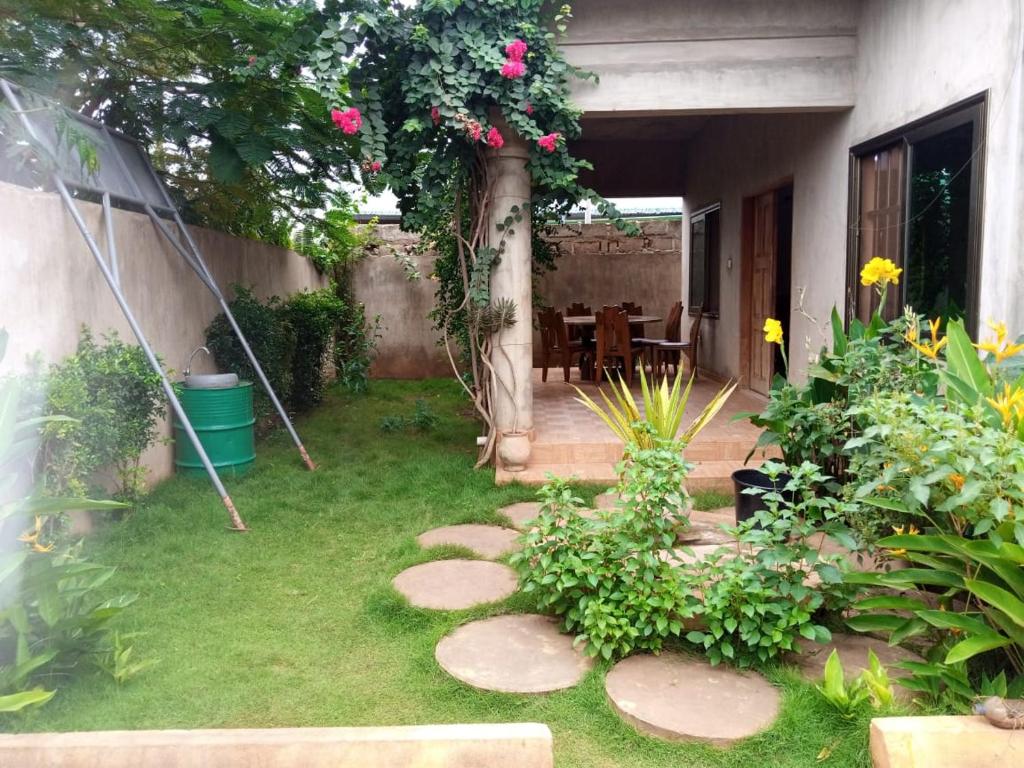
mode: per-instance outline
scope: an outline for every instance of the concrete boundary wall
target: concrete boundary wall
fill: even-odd
[[[58,196],[0,182],[0,262],[3,278],[0,282],[0,323],[11,335],[1,373],[28,369],[34,355],[44,364],[56,362],[75,350],[80,327],[87,324],[98,337],[115,329],[123,340],[136,341],[99,269]],[[116,209],[113,216],[123,290],[150,342],[169,367],[181,373],[191,350],[204,343],[206,327],[220,310],[216,300],[144,215]],[[258,297],[285,296],[298,291],[319,288],[328,284],[308,260],[289,250],[201,228],[190,229],[218,284],[226,290],[233,282],[253,287]],[[143,461],[150,470],[150,481],[160,480],[173,472],[173,446],[159,443],[147,450]],[[80,202],[78,207],[101,247],[106,247],[100,205]],[[193,368],[198,371],[213,371],[213,363],[198,354]],[[171,435],[168,422],[160,427],[161,436]]]
[[[210,730],[123,731],[0,735],[0,765],[22,768],[200,768],[253,768],[258,765],[279,768],[492,768],[553,768],[552,736],[547,726],[533,723],[510,724],[444,725],[355,728],[305,728]]]
[[[647,313],[663,316],[681,296],[681,221],[675,219],[641,221],[643,235],[635,238],[627,237],[606,223],[571,223],[556,228],[545,237],[561,254],[554,269],[537,280],[535,300],[562,310],[568,305],[579,300],[598,310],[602,305],[630,301],[642,305]],[[418,243],[416,236],[403,233],[397,225],[382,225],[378,230],[387,247],[359,262],[352,273],[356,298],[365,304],[368,316],[381,315],[383,332],[372,374],[381,378],[417,378],[451,375],[450,366],[428,313],[435,307],[434,295],[437,285],[432,277],[436,255],[432,250],[415,257],[421,277],[411,282],[402,266],[389,251],[410,252]],[[540,338],[534,332],[534,363],[539,364]],[[649,329],[659,334],[665,329],[659,323]]]

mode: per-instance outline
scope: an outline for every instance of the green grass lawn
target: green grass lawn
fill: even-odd
[[[65,686],[48,706],[6,722],[6,728],[22,731],[173,728],[397,725],[426,723],[540,721],[553,729],[558,766],[743,766],[868,766],[866,720],[842,721],[809,686],[784,669],[768,675],[784,692],[783,710],[774,728],[727,751],[699,745],[668,744],[641,736],[619,720],[606,703],[602,684],[609,665],[601,663],[574,689],[541,697],[482,693],[449,678],[434,662],[433,647],[444,634],[470,618],[531,608],[521,595],[485,610],[439,614],[410,608],[391,588],[390,579],[406,566],[455,554],[455,549],[420,551],[414,536],[434,526],[467,522],[497,522],[496,508],[534,496],[530,488],[493,486],[493,471],[473,471],[475,428],[453,382],[421,382],[375,382],[369,395],[358,397],[332,391],[324,405],[296,425],[320,469],[307,473],[283,432],[260,444],[257,466],[249,476],[229,482],[229,491],[252,530],[249,534],[228,533],[219,500],[205,481],[178,479],[160,485],[131,518],[109,525],[86,545],[97,561],[120,566],[111,589],[139,592],[140,598],[125,616],[124,629],[143,633],[134,641],[141,656],[160,663],[119,688],[108,678],[90,674]],[[416,398],[425,398],[441,420],[428,434],[384,434],[377,425],[384,415],[411,414]]]

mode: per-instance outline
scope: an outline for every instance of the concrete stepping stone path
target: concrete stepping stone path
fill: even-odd
[[[436,610],[459,610],[502,600],[513,594],[517,588],[517,577],[515,572],[507,566],[493,562],[458,559],[448,559],[429,562],[411,567],[398,574],[393,580],[393,585],[413,606]]]
[[[495,559],[518,550],[520,546],[517,540],[520,534],[516,530],[498,526],[474,524],[463,524],[442,527],[430,530],[417,537],[417,542],[424,548],[446,545],[463,546],[482,558]]]
[[[779,691],[757,673],[740,671],[724,665],[713,667],[707,662],[676,653],[666,652],[658,656],[643,654],[629,657],[615,665],[606,677],[606,693],[612,706],[621,717],[643,733],[667,740],[707,742],[723,746],[755,734],[771,725],[779,712],[780,698]]]
[[[844,671],[844,675],[847,680],[852,680],[868,667],[868,651],[873,650],[881,663],[886,667],[890,678],[908,677],[910,673],[894,666],[903,661],[924,661],[921,657],[903,648],[889,646],[886,641],[865,635],[858,635],[834,633],[831,642],[825,644],[803,643],[803,650],[801,654],[790,657],[806,678],[812,681],[817,681],[823,679],[825,664],[833,649],[837,649]],[[895,685],[896,693],[908,691]]]
[[[555,620],[540,614],[498,616],[465,624],[440,640],[435,650],[435,658],[443,669],[458,680],[478,689],[510,693],[543,693],[568,688],[578,683],[593,665],[593,660],[574,647],[572,637],[561,633]]]
[[[509,520],[512,526],[521,531],[525,530],[529,527],[529,523],[535,519],[539,514],[542,506],[540,502],[518,502],[496,510],[500,514]]]

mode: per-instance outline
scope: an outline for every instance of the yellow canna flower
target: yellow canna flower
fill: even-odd
[[[42,532],[42,519],[36,515],[34,529],[30,529],[19,536],[18,540],[31,545],[32,549],[36,552],[41,553],[45,553],[50,552],[53,548],[53,544],[43,545],[39,543],[39,537]]]
[[[783,329],[780,321],[772,318],[766,318],[763,329],[765,335],[764,338],[767,343],[773,343],[781,345],[783,342]]]
[[[948,337],[938,338],[939,331],[942,321],[941,317],[934,320],[929,320],[929,325],[931,337],[931,342],[919,343],[919,337],[918,328],[916,322],[909,327],[905,336],[909,344],[922,354],[934,360],[937,359],[938,354],[941,350],[948,342]]]
[[[865,286],[879,285],[882,289],[890,283],[895,285],[899,283],[899,277],[903,270],[897,267],[892,260],[874,256],[864,267],[861,272],[861,284]]]
[[[986,398],[986,400],[1002,417],[1004,427],[1009,428],[1013,427],[1014,419],[1021,418],[1024,413],[1024,389],[1019,388],[1011,389],[1010,385],[1004,383],[1002,392],[994,398]]]
[[[1008,332],[1005,322],[995,322],[989,319],[986,323],[995,334],[995,339],[981,343],[973,344],[977,349],[991,353],[995,358],[996,362],[1000,363],[1005,359],[1012,357],[1024,350],[1024,343],[1008,343],[1007,338]]]

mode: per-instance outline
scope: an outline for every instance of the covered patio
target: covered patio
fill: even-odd
[[[531,455],[525,471],[513,473],[499,467],[496,475],[499,484],[516,481],[527,484],[539,484],[546,482],[548,474],[579,479],[586,482],[612,483],[616,481],[615,465],[623,456],[623,445],[600,419],[577,400],[576,385],[593,398],[599,398],[595,383],[581,380],[578,368],[573,368],[569,384],[562,381],[561,370],[549,371],[548,382],[541,382],[540,368],[533,370],[533,401],[534,437]],[[731,473],[740,467],[758,439],[759,430],[746,420],[733,421],[737,413],[760,410],[766,399],[750,390],[737,389],[722,410],[685,450],[685,457],[697,465],[688,478],[688,490],[732,490]],[[702,375],[694,384],[683,426],[705,406],[724,383]],[[632,389],[639,404],[641,400],[639,381],[635,379]],[[608,386],[605,382],[601,387],[608,393]]]

